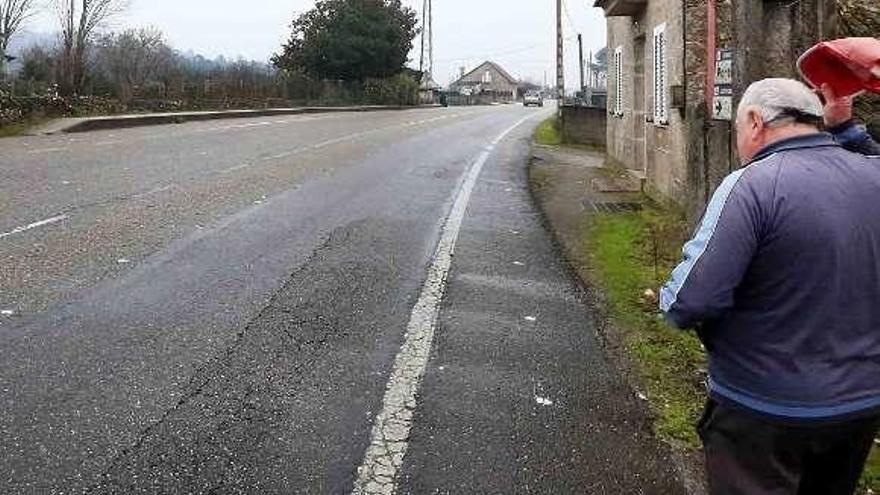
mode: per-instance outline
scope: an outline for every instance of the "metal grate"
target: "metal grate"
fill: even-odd
[[[608,202],[586,201],[585,200],[584,205],[587,210],[602,213],[614,213],[633,212],[640,211],[642,207],[640,203],[632,202]]]

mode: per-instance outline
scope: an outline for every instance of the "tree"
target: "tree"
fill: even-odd
[[[44,47],[40,45],[33,45],[23,51],[21,58],[22,66],[21,72],[19,76],[22,80],[32,82],[49,83],[52,79],[52,74],[54,62],[54,55]]]
[[[124,102],[128,102],[132,97],[135,89],[141,87],[151,78],[157,76],[160,68],[166,65],[170,50],[165,43],[163,33],[155,28],[128,29],[121,33],[111,33],[97,39],[95,50],[95,62],[102,76],[112,83],[115,88],[117,96]]]
[[[293,20],[290,40],[283,46],[282,53],[273,56],[272,63],[280,69],[288,73],[301,73],[315,78],[354,81],[363,81],[369,78],[386,78],[402,72],[416,35],[417,15],[413,9],[402,6],[401,0],[318,0],[314,8]]]
[[[96,30],[113,17],[127,8],[129,0],[55,0],[56,11],[59,16],[61,27],[61,51],[60,55],[61,85],[62,92],[67,95],[78,94],[81,90],[85,80],[87,55],[88,50]]]
[[[6,51],[12,36],[18,32],[26,19],[35,13],[35,0],[0,0],[0,70],[2,70],[6,60]]]

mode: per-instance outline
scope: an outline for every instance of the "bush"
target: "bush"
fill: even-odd
[[[368,79],[363,86],[365,103],[376,105],[414,105],[418,103],[419,84],[410,76],[403,74],[398,75],[387,79]]]

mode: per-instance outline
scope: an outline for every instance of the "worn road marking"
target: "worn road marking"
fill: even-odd
[[[56,147],[52,148],[46,148],[42,149],[30,150],[26,153],[29,154],[35,154],[50,153],[55,152],[64,151],[64,148],[59,147]]]
[[[224,170],[220,173],[225,174],[231,173],[251,166],[249,163],[242,163],[242,164],[234,166]]]
[[[19,227],[9,232],[4,233],[0,233],[0,239],[34,229],[51,224],[65,220],[69,218],[69,216],[65,214],[29,224],[25,226]]]
[[[159,187],[140,193],[131,196],[132,199],[141,199],[145,197],[164,192],[170,190],[175,187],[172,183],[164,186]]]
[[[474,161],[458,190],[452,207],[441,230],[441,236],[420,295],[412,311],[403,345],[395,360],[392,372],[386,387],[382,408],[375,418],[371,434],[371,440],[363,461],[358,470],[353,495],[389,494],[394,492],[396,477],[403,464],[408,445],[416,399],[430,354],[440,303],[445,292],[447,277],[451,266],[454,249],[475,184],[494,147],[511,132],[533,116],[522,119],[499,135]]]

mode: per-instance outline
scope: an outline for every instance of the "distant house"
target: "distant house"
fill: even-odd
[[[450,86],[451,91],[470,96],[480,95],[482,99],[494,102],[506,102],[516,100],[517,96],[518,81],[499,65],[490,61],[486,61],[454,82]]]

